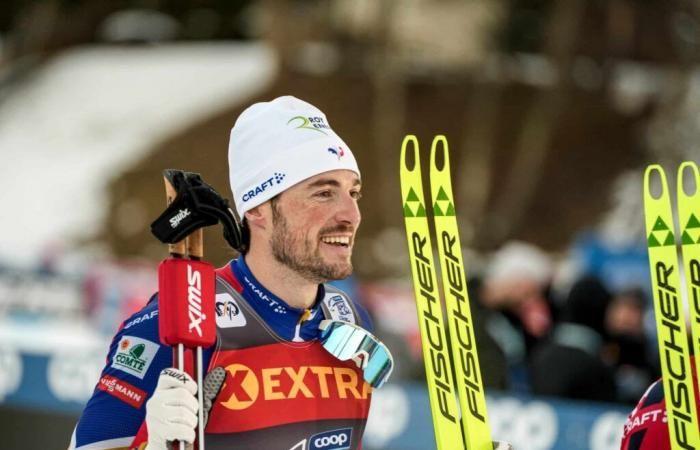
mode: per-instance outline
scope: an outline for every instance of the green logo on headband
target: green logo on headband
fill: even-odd
[[[320,132],[325,135],[327,134],[323,129],[331,129],[325,122],[324,117],[313,117],[295,116],[288,121],[287,124],[288,125],[294,121],[300,122],[296,129],[305,129],[312,130]]]

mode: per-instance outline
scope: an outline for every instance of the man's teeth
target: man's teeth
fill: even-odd
[[[334,236],[332,237],[323,237],[322,240],[325,243],[332,244],[349,245],[350,241],[350,238],[346,236],[340,237],[342,236]]]

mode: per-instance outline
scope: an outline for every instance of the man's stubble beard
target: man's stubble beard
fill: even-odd
[[[271,240],[271,248],[273,256],[277,261],[294,271],[304,278],[316,283],[320,283],[331,280],[338,280],[346,278],[352,274],[353,268],[352,263],[331,264],[324,262],[318,246],[312,251],[311,247],[312,243],[307,240],[301,235],[293,235],[289,230],[288,223],[277,207],[277,201],[272,201],[272,216],[273,232]]]

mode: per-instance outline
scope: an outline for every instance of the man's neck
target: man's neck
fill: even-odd
[[[255,252],[251,250],[245,257],[245,261],[252,274],[265,288],[294,308],[305,309],[311,308],[315,302],[318,290],[318,284],[301,276],[296,272],[267,255],[261,255]]]

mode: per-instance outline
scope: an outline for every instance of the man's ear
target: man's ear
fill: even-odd
[[[260,228],[265,229],[271,222],[271,213],[270,208],[268,204],[270,202],[266,202],[245,212],[244,216],[246,220],[251,228]]]

